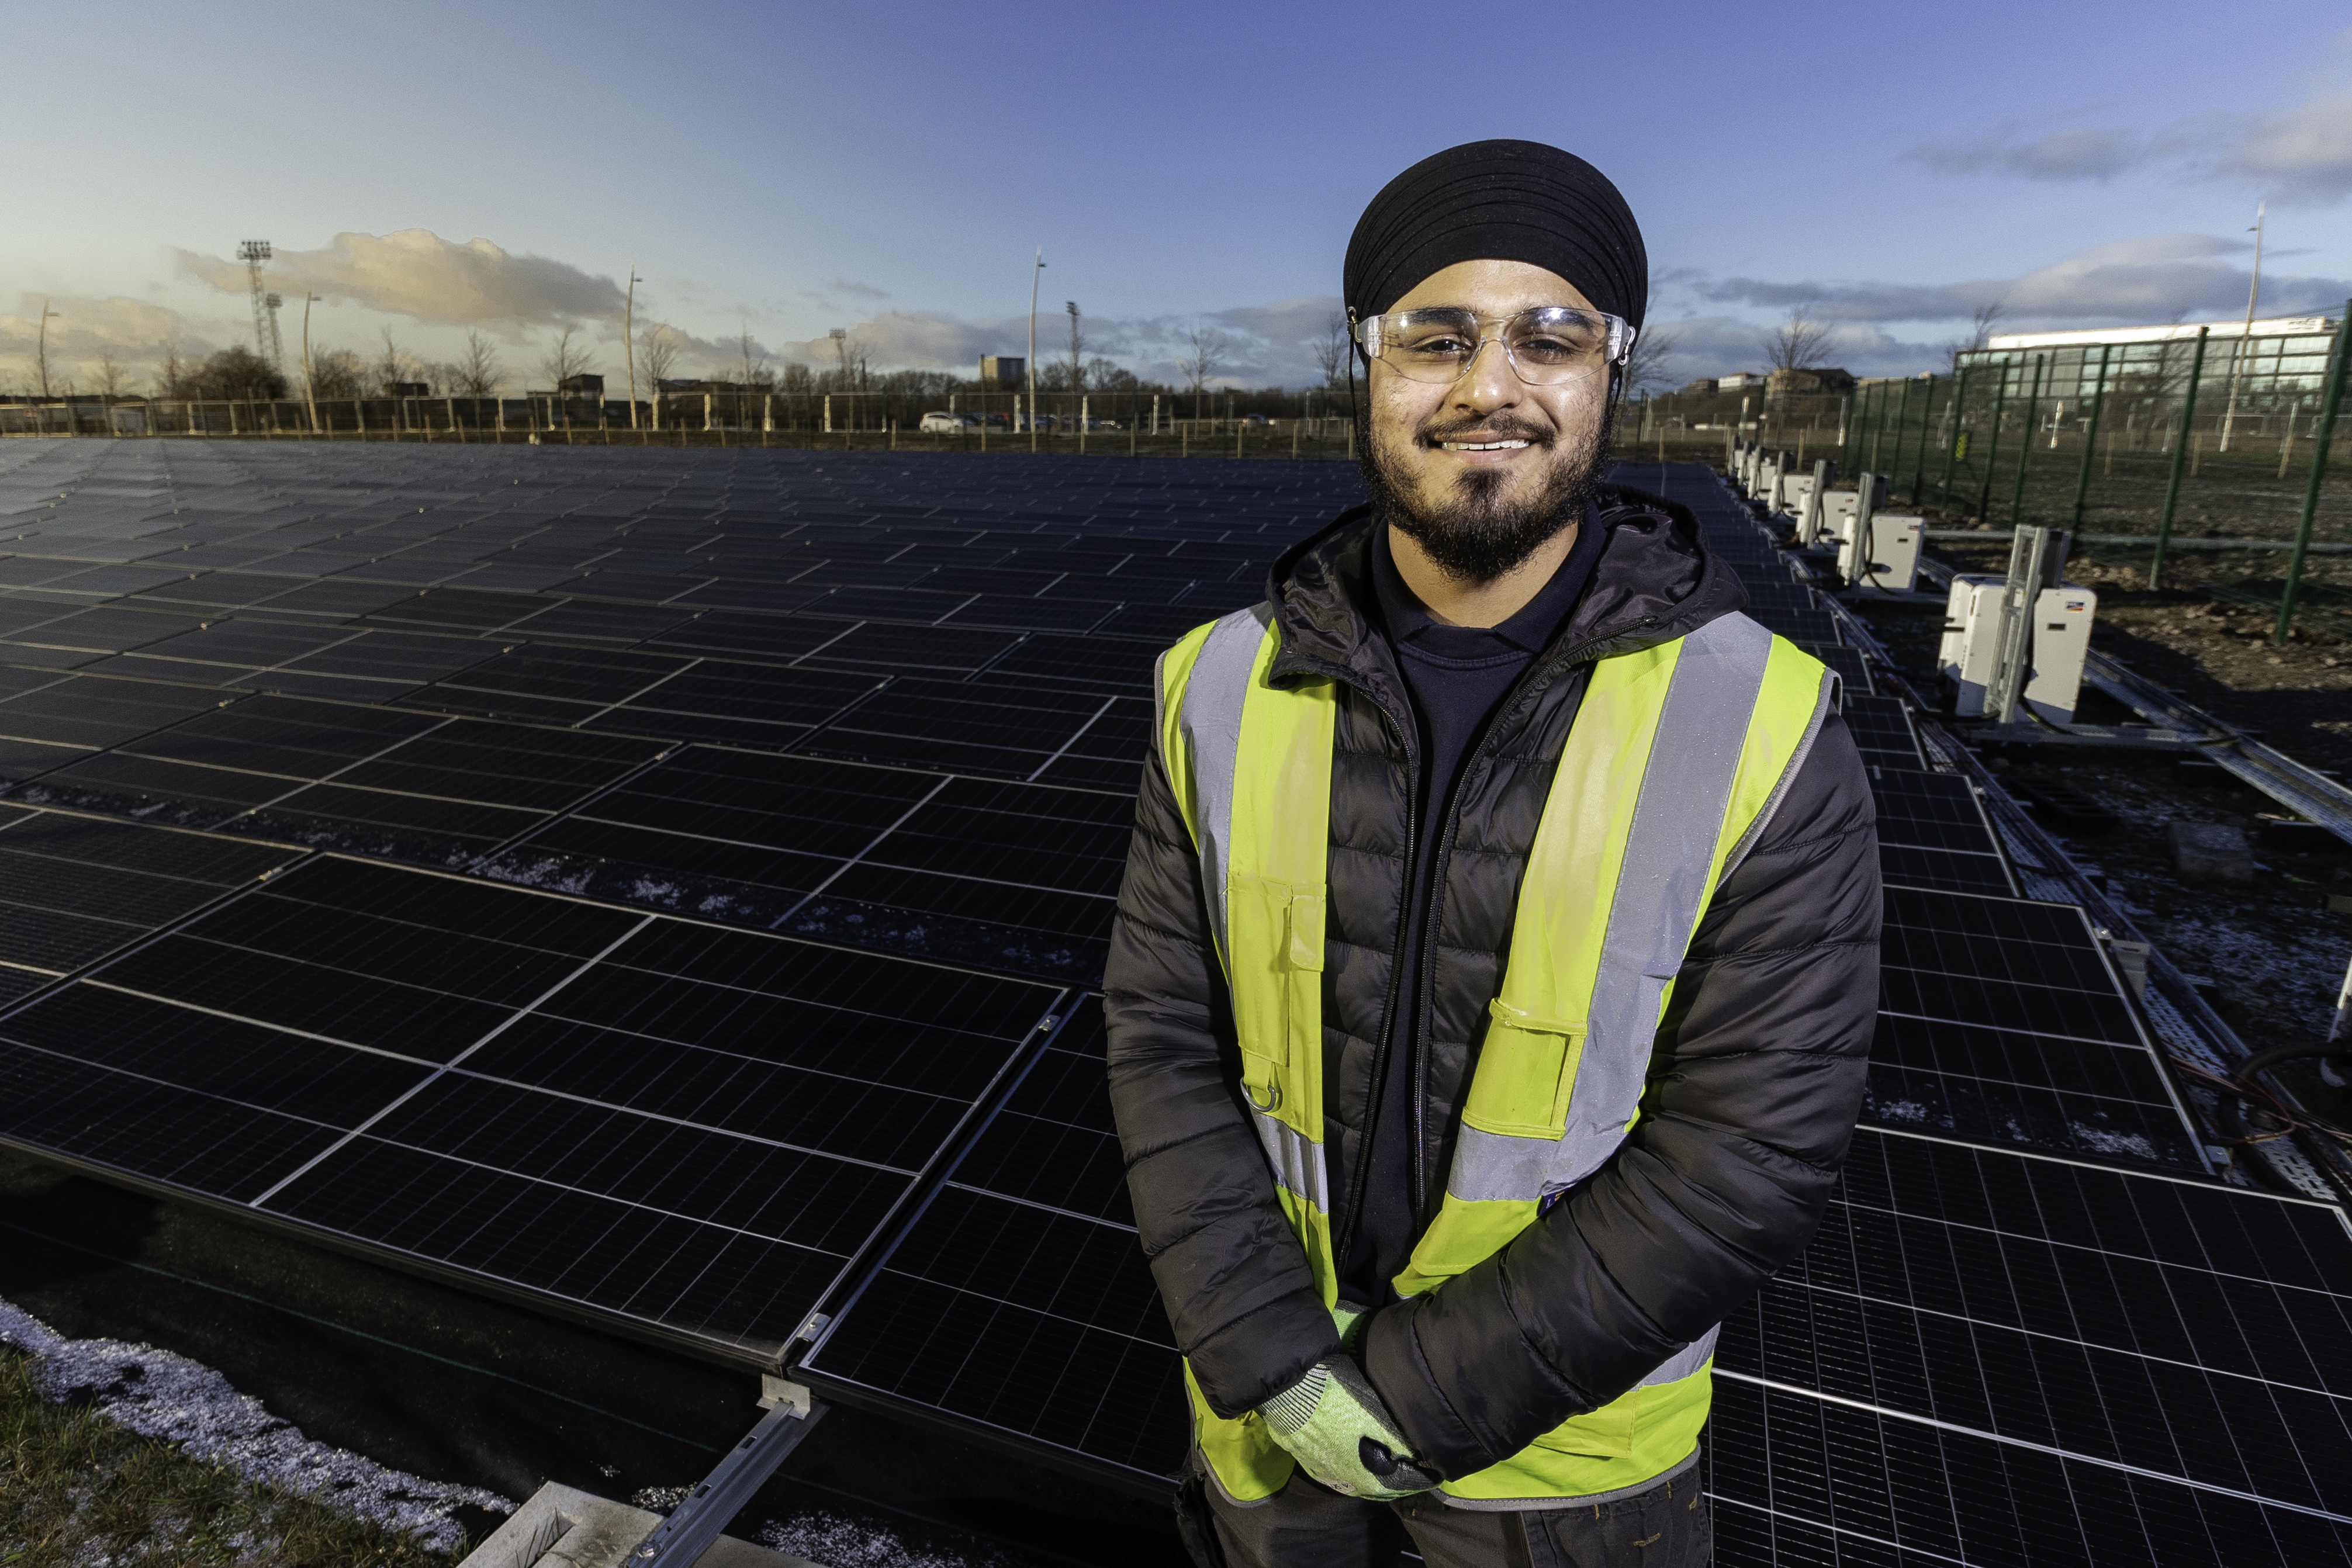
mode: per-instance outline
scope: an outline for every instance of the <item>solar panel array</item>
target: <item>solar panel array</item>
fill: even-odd
[[[0,456],[0,1140],[745,1364],[774,1365],[821,1311],[802,1375],[835,1393],[1116,1480],[1159,1485],[1187,1442],[1177,1354],[1135,1239],[1102,1077],[1098,978],[1160,645],[1258,594],[1268,560],[1354,499],[1343,465],[647,451],[26,443]],[[1820,1239],[1724,1333],[1713,1471],[1727,1562],[2236,1562],[2343,1555],[2343,1333],[2352,1249],[2338,1213],[2216,1183],[2143,1024],[2079,909],[2025,901],[1969,780],[1946,771],[1789,558],[1705,469],[1638,465],[1621,476],[1687,503],[1765,621],[1838,669],[1879,807],[1889,922],[1864,1130]]]

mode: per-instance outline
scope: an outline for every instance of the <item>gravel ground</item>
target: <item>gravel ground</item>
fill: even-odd
[[[2330,908],[2330,896],[2352,897],[2352,852],[2299,853],[2263,841],[2263,819],[2286,815],[2284,808],[2213,767],[2184,766],[2180,759],[2080,748],[2011,747],[1987,751],[1989,765],[2022,795],[2037,784],[2068,786],[2105,806],[2118,821],[2105,831],[2088,832],[2030,804],[2084,867],[2119,896],[2137,925],[2181,970],[2209,979],[2208,999],[2252,1049],[2324,1039],[2352,948],[2352,914]],[[2095,557],[2072,562],[2068,577],[2098,589],[2101,597],[2094,644],[2208,711],[2260,732],[2268,743],[2314,767],[2352,775],[2352,646],[2313,636],[2273,648],[2263,612],[2217,603],[2186,589],[2150,594],[2135,569],[2105,567]],[[2253,841],[2256,871],[2250,884],[2188,879],[2176,869],[2168,830],[2173,821],[2233,823]],[[1922,691],[1935,691],[1934,657],[1944,617],[1933,606],[1873,610],[1870,622]],[[2315,1111],[2352,1120],[2352,1101],[2303,1069],[2288,1073]],[[2133,716],[2098,693],[2087,693],[2076,716],[2087,722],[2117,723]],[[2006,549],[1944,553],[1964,570],[2002,570]]]

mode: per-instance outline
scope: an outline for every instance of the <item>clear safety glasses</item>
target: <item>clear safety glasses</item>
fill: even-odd
[[[1464,373],[1487,340],[1498,341],[1517,375],[1531,385],[1557,384],[1587,376],[1623,359],[1633,346],[1636,329],[1622,319],[1609,313],[1563,307],[1537,307],[1507,318],[1481,317],[1465,308],[1434,308],[1386,313],[1356,323],[1355,337],[1368,357],[1381,360],[1408,380],[1449,384]],[[1496,325],[1498,329],[1482,334],[1482,325]]]

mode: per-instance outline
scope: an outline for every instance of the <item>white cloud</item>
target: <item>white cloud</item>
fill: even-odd
[[[266,270],[268,285],[293,300],[313,291],[328,301],[345,302],[434,324],[512,328],[560,324],[621,316],[625,293],[614,280],[544,256],[517,256],[481,237],[458,245],[421,228],[387,235],[338,234],[327,248],[310,251],[278,250]],[[242,294],[249,287],[245,264],[183,250],[173,253],[184,271],[223,290]]]
[[[1801,306],[1821,319],[1851,322],[1937,322],[1966,319],[1980,305],[2000,300],[2014,328],[2157,323],[2181,314],[2222,316],[2243,308],[2251,275],[2241,260],[2252,248],[2242,238],[2180,234],[2133,238],[2094,246],[2015,277],[1925,285],[1773,281],[1732,277],[1687,286],[1704,299],[1784,309]],[[2352,280],[2280,275],[2273,271],[2265,276],[2261,308],[2267,313],[2315,311],[2332,307],[2352,293]]]
[[[56,313],[47,325],[47,349],[51,389],[91,390],[101,382],[103,360],[110,356],[136,380],[146,377],[162,362],[167,345],[174,346],[184,357],[200,358],[227,342],[251,343],[250,323],[238,319],[191,319],[168,307],[130,298],[79,298],[25,295],[16,312],[0,312],[0,386],[12,382],[37,388],[43,305]]]
[[[2321,204],[2352,195],[2352,89],[2330,97],[2317,99],[2281,114],[2251,118],[2239,126],[2235,138],[2215,160],[2219,168],[2248,178],[2272,199],[2282,204]]]
[[[1904,156],[1938,172],[1952,174],[2000,172],[2042,180],[2109,179],[2135,165],[2146,155],[2146,144],[2137,134],[2121,130],[2074,128],[2025,138],[2011,127],[1968,141],[1923,143],[1909,150]]]
[[[2032,135],[2021,124],[2003,125],[1979,138],[1916,144],[1903,156],[1937,172],[1958,175],[1990,173],[2044,180],[2107,180],[2137,166],[2169,162],[2204,176],[2239,183],[2279,204],[2324,204],[2352,196],[2352,89],[2339,80],[2317,82],[2306,100],[2283,111],[2200,115],[2173,121],[2149,134],[2116,128],[2076,127]],[[2337,56],[2352,59],[2352,31],[2338,38]],[[2341,76],[2340,65],[2326,74]]]

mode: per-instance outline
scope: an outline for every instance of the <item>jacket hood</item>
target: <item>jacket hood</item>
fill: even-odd
[[[1568,653],[1580,663],[1630,652],[1684,635],[1747,604],[1747,596],[1732,570],[1706,552],[1695,516],[1676,503],[1624,486],[1599,486],[1594,507],[1609,538],[1591,583],[1542,656],[1546,664]],[[1381,693],[1394,685],[1393,662],[1378,628],[1370,553],[1376,519],[1369,504],[1347,510],[1326,528],[1281,554],[1270,569],[1266,597],[1281,627],[1282,645],[1271,675],[1314,673],[1351,679]]]

